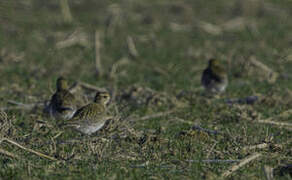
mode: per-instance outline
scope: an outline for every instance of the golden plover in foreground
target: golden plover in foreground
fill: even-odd
[[[95,98],[94,97],[94,102],[82,107],[78,110],[76,112],[72,118],[65,123],[65,127],[71,127],[76,130],[84,134],[89,135],[96,132],[102,128],[107,120],[108,120],[112,117],[106,114],[106,106],[110,99],[110,96],[108,92],[97,92]]]

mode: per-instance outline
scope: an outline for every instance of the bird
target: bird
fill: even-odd
[[[221,65],[219,60],[217,59],[211,58],[208,63],[208,67],[203,71],[201,79],[201,83],[207,92],[209,92],[213,94],[219,94],[225,91],[226,88],[228,84],[228,79],[227,74],[225,68]]]
[[[67,81],[64,77],[60,76],[57,80],[56,85],[56,92],[52,95],[49,106],[49,111],[50,115],[56,119],[65,120],[72,118],[77,109],[75,96],[68,90],[68,85]]]
[[[111,119],[112,117],[107,115],[107,110],[106,106],[110,100],[110,94],[107,92],[97,92],[94,99],[94,102],[84,106],[77,110],[73,117],[67,122],[65,122],[64,127],[70,127],[86,135],[90,135],[96,132],[102,128],[105,124],[107,120]]]

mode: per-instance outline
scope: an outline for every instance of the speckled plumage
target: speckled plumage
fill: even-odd
[[[210,58],[208,67],[204,70],[202,75],[201,82],[203,86],[208,92],[215,93],[219,93],[224,92],[228,84],[228,79],[226,71],[221,65],[219,61],[215,59],[211,59]]]
[[[73,94],[69,92],[67,84],[67,82],[63,77],[59,77],[57,81],[57,90],[52,97],[50,102],[49,109],[51,116],[52,116],[57,119],[61,119],[65,120],[69,119],[73,116],[77,109],[76,104],[75,98]]]
[[[65,126],[69,127],[73,127],[76,130],[84,134],[90,135],[91,134],[101,129],[104,125],[107,120],[110,119],[110,116],[107,116],[106,111],[106,105],[108,102],[110,98],[109,94],[106,92],[97,92],[94,102],[85,106],[84,106],[78,110],[76,112],[72,118],[66,123],[65,122]]]

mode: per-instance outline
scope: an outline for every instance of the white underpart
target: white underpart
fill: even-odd
[[[216,88],[217,90],[217,91],[221,92],[225,91],[226,87],[226,84],[222,85],[221,85]]]
[[[94,133],[99,130],[104,126],[105,122],[98,122],[100,123],[95,123],[81,127],[79,127],[79,129],[82,133],[90,135],[90,134]]]
[[[205,87],[211,91],[211,92],[216,93],[224,92],[228,84],[228,81],[226,80],[222,81],[224,82],[218,83],[213,82],[206,86]]]
[[[54,115],[53,110],[51,104],[49,107],[49,111],[50,117],[54,118]]]

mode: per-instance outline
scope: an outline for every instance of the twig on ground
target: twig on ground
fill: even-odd
[[[15,159],[19,159],[20,158],[16,155],[15,155],[12,153],[0,148],[0,153],[13,158]]]
[[[221,177],[225,178],[229,176],[234,172],[238,170],[240,168],[252,161],[260,157],[262,155],[259,153],[255,153],[251,155],[240,161],[240,163],[232,166],[226,171],[223,173],[222,173]]]
[[[244,151],[248,150],[259,149],[263,149],[269,147],[269,144],[267,143],[264,143],[260,144],[251,146],[247,146],[243,148]]]
[[[7,138],[3,138],[3,141],[5,141],[18,147],[24,150],[32,153],[43,158],[45,158],[51,160],[56,161],[57,159],[41,153],[25,147]]]
[[[228,160],[214,159],[209,159],[205,160],[186,160],[186,162],[190,162],[191,163],[196,162],[211,163],[227,163],[240,162],[240,160]]]
[[[271,124],[281,126],[285,126],[292,127],[292,123],[282,122],[278,122],[270,120],[270,118],[263,120],[259,120],[255,122],[262,123]]]
[[[288,110],[283,112],[273,117],[270,117],[266,119],[254,121],[256,122],[266,124],[270,124],[280,126],[282,128],[286,129],[290,131],[292,131],[292,123],[285,122],[281,122],[273,121],[274,119],[279,118],[286,118],[290,116],[291,113],[292,115],[292,109],[290,109]]]
[[[185,162],[192,163],[229,163],[240,162],[240,160],[229,160],[213,159],[208,159],[206,160],[185,160]],[[137,165],[133,165],[130,167],[135,168],[144,168],[148,166],[149,166],[149,162],[147,162]],[[159,167],[166,168],[170,168],[174,166],[170,165],[166,165],[166,164],[162,166],[157,166]],[[178,160],[174,160],[171,162],[181,162]]]
[[[165,169],[170,169],[176,167],[172,165],[165,165],[163,166],[155,166],[153,167],[158,167],[162,169],[162,168]],[[145,165],[141,164],[142,165],[132,165],[129,167],[134,168],[145,168],[149,166]]]

